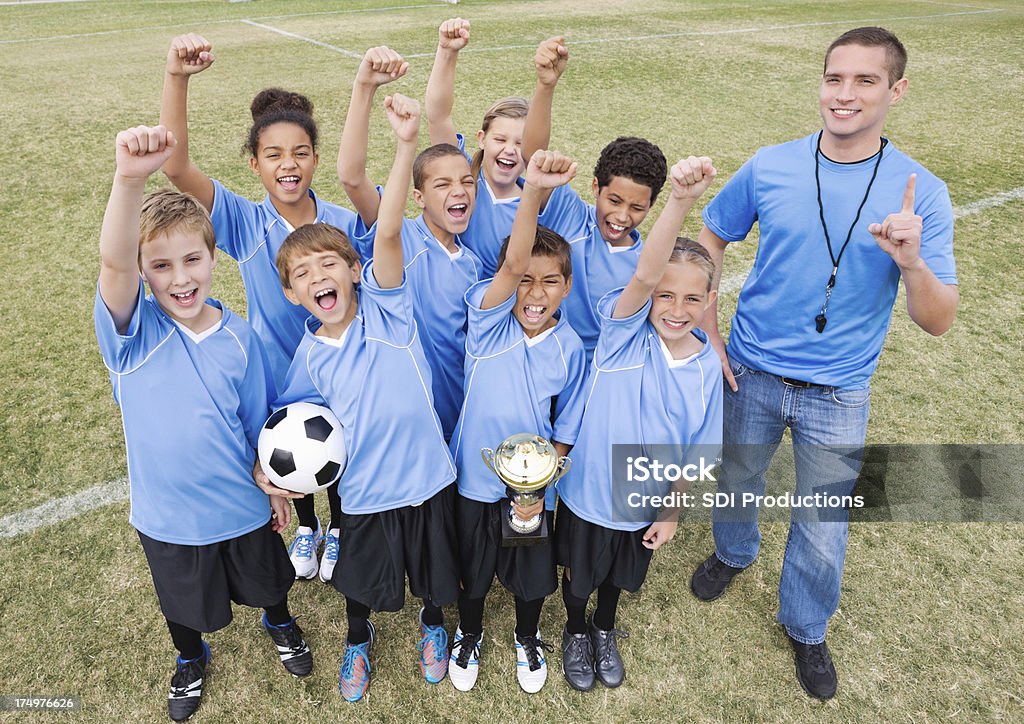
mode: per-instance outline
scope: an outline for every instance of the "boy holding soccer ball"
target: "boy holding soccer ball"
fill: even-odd
[[[407,576],[412,594],[422,599],[419,646],[421,670],[428,683],[439,683],[447,673],[448,651],[441,607],[455,601],[460,587],[455,552],[454,498],[456,473],[433,404],[428,367],[414,315],[414,297],[405,273],[402,238],[403,212],[415,158],[420,112],[416,101],[396,95],[385,98],[385,109],[398,141],[395,161],[381,197],[371,258],[361,267],[359,255],[343,232],[325,224],[305,225],[288,236],[278,253],[277,263],[286,297],[311,313],[276,407],[304,400],[329,407],[342,423],[349,457],[339,485],[342,499],[340,542],[345,554],[340,559],[331,583],[345,596],[348,634],[339,680],[340,693],[348,702],[361,700],[369,685],[370,653],[376,632],[369,618],[371,611],[398,611],[404,604]]]
[[[291,516],[286,497],[298,497],[265,483],[254,484],[255,447],[274,390],[264,349],[249,324],[209,297],[214,259],[214,232],[208,214],[193,196],[165,189],[142,198],[146,181],[172,153],[176,139],[163,127],[138,127],[118,133],[116,145],[117,168],[100,236],[101,267],[94,315],[99,346],[123,417],[131,494],[131,524],[137,529],[172,640],[179,653],[168,697],[168,713],[175,722],[188,718],[198,708],[210,652],[200,633],[220,630],[232,620],[231,602],[264,608],[263,622],[287,671],[301,677],[312,672],[312,655],[288,609],[287,595],[295,576],[280,534]],[[149,284],[151,296],[144,295],[144,282]]]

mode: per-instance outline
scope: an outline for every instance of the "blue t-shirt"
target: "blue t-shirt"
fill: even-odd
[[[599,300],[611,290],[626,286],[636,267],[642,245],[640,234],[635,230],[629,235],[633,242],[630,246],[612,247],[601,235],[596,216],[596,207],[583,201],[571,187],[565,185],[554,190],[537,222],[559,233],[570,245],[572,252],[572,287],[561,308],[563,314],[582,340],[590,361],[597,345],[600,328],[597,307]]]
[[[460,240],[480,261],[482,269],[480,279],[492,278],[496,273],[499,254],[504,239],[510,235],[515,216],[519,208],[520,196],[498,199],[480,171],[478,175],[477,190],[473,211],[466,231],[460,235]],[[458,148],[472,160],[465,150],[465,137],[461,134],[457,134]],[[521,190],[525,184],[521,176],[516,182]]]
[[[576,441],[583,406],[570,403],[582,390],[586,376],[585,353],[579,337],[562,318],[555,326],[529,339],[513,314],[515,294],[499,305],[483,311],[480,306],[491,279],[472,286],[465,297],[469,306],[469,326],[466,355],[466,393],[461,414],[451,441],[451,450],[459,472],[459,493],[465,497],[485,503],[495,502],[506,496],[505,486],[481,459],[481,448],[496,449],[505,438],[516,433],[526,432],[571,445]],[[554,509],[554,488],[549,486],[546,498],[547,509]],[[551,421],[553,397],[555,401],[555,423]]]
[[[647,446],[672,446],[695,449],[708,458],[717,458],[722,441],[723,403],[721,361],[701,330],[692,333],[705,344],[699,353],[685,360],[673,360],[648,318],[651,302],[631,317],[620,319],[610,317],[623,289],[611,292],[600,301],[601,333],[584,393],[585,409],[576,444],[572,451],[573,465],[557,485],[559,497],[576,515],[592,523],[611,529],[630,531],[645,528],[656,519],[657,510],[649,506],[638,510],[630,505],[629,493],[664,495],[672,486],[628,481],[625,468],[613,465],[614,445]]]
[[[274,388],[263,346],[248,323],[211,298],[206,303],[222,310],[222,320],[198,336],[173,321],[152,297],[146,297],[140,280],[138,300],[126,332],[121,336],[98,290],[94,308],[95,328],[103,360],[109,371],[115,399],[121,409],[126,443],[131,505],[130,522],[137,530],[156,540],[181,545],[205,545],[241,536],[263,526],[270,518],[269,500],[251,478],[258,437],[269,410]]]
[[[923,218],[921,257],[942,283],[957,284],[953,251],[953,214],[946,184],[887,142],[875,180],[841,262],[827,312],[827,327],[819,335],[814,323],[825,297],[825,287],[833,268],[819,218],[814,161],[817,133],[802,139],[760,150],[748,160],[704,209],[702,218],[710,230],[727,242],[744,239],[756,220],[761,233],[754,266],[741,291],[729,341],[729,354],[743,364],[766,372],[820,384],[852,389],[865,389],[877,366],[901,278],[897,265],[877,244],[867,228],[899,210],[910,173],[917,173],[915,212]],[[873,172],[877,156],[858,163],[836,163],[820,155],[821,198],[834,254],[838,255]]]
[[[431,371],[433,400],[447,440],[451,436],[461,408],[463,396],[463,372],[466,332],[466,315],[465,292],[479,279],[480,265],[476,257],[462,245],[461,238],[456,236],[457,252],[451,253],[435,238],[421,215],[415,219],[404,219],[401,234],[406,276],[421,344]],[[356,248],[365,263],[372,258],[372,248],[377,228],[375,223],[367,233],[359,238]]]
[[[211,217],[218,247],[238,262],[246,292],[249,320],[265,345],[276,384],[281,386],[295,350],[303,335],[304,323],[308,313],[305,309],[288,301],[284,295],[275,261],[277,253],[286,237],[294,230],[275,208],[269,195],[259,204],[227,190],[220,182],[214,181],[214,199]],[[353,211],[321,200],[310,190],[317,212],[315,223],[328,223],[346,232],[355,245],[360,235],[367,233],[365,226]]]
[[[412,298],[405,279],[399,288],[381,289],[372,274],[372,261],[363,268],[356,317],[339,340],[314,335],[321,323],[311,316],[287,376],[286,386],[274,405],[275,409],[300,400],[330,407],[343,426],[349,460],[339,483],[343,509],[348,514],[369,514],[421,503],[455,480],[457,473],[442,435],[440,424],[432,404],[429,368],[424,357],[412,311]]]

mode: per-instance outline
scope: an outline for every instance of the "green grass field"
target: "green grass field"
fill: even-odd
[[[947,182],[956,208],[1012,191],[1015,197],[957,221],[956,250],[962,300],[957,323],[944,338],[931,338],[911,323],[900,298],[874,385],[869,442],[1020,444],[1024,438],[1024,387],[1011,376],[1023,363],[1019,249],[1024,220],[1024,158],[1017,104],[1024,95],[1024,12],[1017,0],[951,2],[853,0],[837,4],[775,0],[755,3],[709,0],[476,2],[259,0],[252,2],[94,2],[0,5],[0,121],[8,149],[0,155],[0,255],[9,291],[1,295],[0,516],[17,513],[126,475],[121,423],[93,334],[92,309],[98,266],[98,230],[113,171],[113,138],[125,126],[156,122],[165,53],[172,35],[195,30],[214,42],[217,64],[192,82],[191,146],[199,166],[232,189],[256,199],[264,195],[241,153],[251,97],[268,84],[301,90],[316,103],[323,163],[315,188],[326,200],[344,202],[333,161],[359,53],[385,43],[411,58],[410,72],[393,89],[422,99],[440,21],[457,13],[473,21],[472,42],[460,61],[455,116],[459,128],[472,133],[494,98],[533,89],[532,48],[550,35],[565,34],[572,58],[555,99],[553,145],[591,169],[601,147],[617,135],[642,135],[659,144],[670,161],[693,152],[713,156],[720,173],[713,192],[760,146],[800,137],[818,127],[816,92],[823,50],[834,37],[853,26],[879,24],[896,31],[909,50],[909,92],[890,117],[886,135]],[[683,525],[672,545],[659,551],[642,592],[622,598],[619,623],[632,634],[622,645],[628,673],[624,687],[579,695],[563,683],[557,651],[546,689],[529,698],[515,684],[511,598],[496,586],[487,604],[484,665],[477,688],[469,695],[422,682],[416,661],[416,608],[375,617],[381,638],[374,654],[375,677],[366,702],[348,706],[336,692],[345,622],[342,599],[320,583],[297,583],[290,597],[318,661],[314,674],[302,682],[284,675],[252,609],[237,609],[235,624],[209,637],[215,656],[198,722],[321,721],[356,715],[373,720],[862,720],[1024,720],[1024,524],[854,524],[841,600],[828,637],[841,679],[839,696],[824,705],[803,695],[794,678],[791,651],[774,617],[786,526],[767,524],[761,558],[718,603],[700,604],[688,593],[689,574],[713,547],[707,524]],[[173,653],[124,501],[5,540],[0,597],[0,695],[81,695],[76,721],[162,721]],[[377,113],[371,130],[370,175],[383,180],[393,150],[385,120]],[[244,312],[244,292],[233,261],[221,258],[213,294]],[[557,596],[546,605],[541,629],[557,649],[564,614]],[[757,245],[754,239],[726,255],[726,278],[747,271]],[[589,174],[581,171],[574,185],[587,194]],[[736,305],[734,293],[724,296],[723,314]],[[0,721],[33,718],[0,711]]]

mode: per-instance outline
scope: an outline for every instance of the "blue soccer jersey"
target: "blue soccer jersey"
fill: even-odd
[[[721,239],[732,242],[745,238],[755,221],[759,223],[760,239],[753,268],[741,290],[729,340],[729,354],[745,365],[781,376],[843,388],[866,388],[877,366],[901,278],[897,264],[876,244],[867,227],[898,211],[910,173],[917,173],[915,212],[923,218],[921,257],[942,283],[957,284],[952,242],[953,226],[952,207],[945,184],[890,143],[885,144],[876,177],[840,264],[828,307],[827,325],[821,334],[816,331],[815,320],[825,299],[825,287],[833,268],[818,213],[817,189],[814,178],[817,132],[800,140],[761,149],[744,164],[703,211],[704,224]],[[837,256],[875,169],[877,156],[858,163],[837,163],[820,156],[821,200],[834,252]]]
[[[576,444],[572,451],[573,465],[556,487],[561,500],[580,518],[610,529],[630,531],[645,528],[656,519],[657,510],[633,500],[630,493],[665,495],[671,484],[648,485],[630,481],[621,460],[613,467],[614,445],[674,447],[695,449],[708,458],[716,458],[722,442],[723,404],[721,361],[701,330],[692,333],[705,344],[699,353],[685,360],[674,360],[648,319],[651,302],[631,317],[616,320],[610,316],[623,290],[616,290],[600,300],[601,333],[584,393],[585,409]]]
[[[451,448],[459,473],[459,493],[465,497],[485,503],[495,502],[505,497],[505,487],[482,461],[481,448],[496,449],[505,438],[513,434],[526,432],[571,445],[576,441],[582,406],[570,403],[583,389],[586,371],[584,347],[573,329],[561,318],[553,327],[529,339],[513,314],[515,294],[498,306],[485,310],[479,307],[490,284],[489,280],[474,285],[467,294],[469,317],[466,357],[466,394],[461,414],[451,441]],[[549,488],[546,500],[548,509],[554,509],[554,488]],[[555,399],[555,421],[552,425],[552,399]]]
[[[480,277],[480,264],[476,257],[461,244],[461,239],[456,236],[457,252],[451,253],[435,238],[421,215],[415,219],[404,219],[401,234],[406,276],[423,351],[430,366],[434,404],[441,422],[446,440],[450,438],[461,408],[463,396],[463,368],[465,355],[466,313],[465,293]],[[365,263],[372,258],[372,246],[376,231],[376,223],[358,242],[356,248]]]
[[[615,247],[603,239],[598,226],[595,206],[587,203],[568,184],[553,191],[537,222],[559,233],[570,245],[572,252],[573,277],[571,290],[561,307],[563,314],[583,341],[589,362],[597,345],[600,328],[597,306],[600,299],[612,290],[626,285],[635,270],[642,246],[641,237],[635,229],[631,234],[632,245]]]
[[[342,423],[349,458],[339,484],[343,510],[349,514],[368,514],[421,503],[455,480],[456,472],[432,404],[430,383],[431,375],[419,341],[407,279],[397,288],[381,289],[373,278],[372,261],[365,266],[359,288],[357,315],[339,340],[314,335],[320,324],[313,316],[308,319],[305,332],[287,376],[286,386],[274,405],[275,409],[300,400],[328,406]]]
[[[109,371],[115,399],[121,409],[126,444],[131,505],[130,522],[138,530],[154,540],[181,545],[205,545],[241,536],[264,525],[270,518],[269,498],[256,485],[252,477],[258,435],[267,417],[274,387],[263,346],[249,324],[210,298],[206,303],[222,310],[222,320],[199,336],[174,322],[144,290],[140,281],[138,301],[125,334],[119,334],[107,307],[97,291],[94,312],[96,332],[103,360]]]
[[[514,219],[519,207],[520,196],[498,199],[480,171],[478,176],[476,197],[474,207],[467,230],[460,237],[461,242],[474,253],[481,263],[481,279],[492,278],[496,272],[498,259],[501,247],[505,238],[510,235]],[[457,134],[459,149],[465,153],[465,137],[461,134]],[[521,190],[524,182],[521,177],[516,181]]]
[[[284,295],[275,261],[277,253],[286,237],[294,230],[275,208],[269,195],[259,204],[227,190],[221,183],[214,181],[214,200],[211,215],[218,247],[238,262],[246,293],[249,320],[265,345],[276,384],[282,385],[294,352],[303,335],[304,325],[308,312],[300,306],[290,303]],[[353,211],[321,200],[310,190],[317,212],[315,223],[328,223],[344,231],[355,243],[367,228]]]

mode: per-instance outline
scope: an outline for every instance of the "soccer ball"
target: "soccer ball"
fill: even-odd
[[[276,486],[295,492],[312,493],[322,490],[338,480],[347,462],[347,454],[342,426],[330,409],[309,403],[300,402],[288,405],[274,412],[266,421],[258,438],[258,456],[264,472]]]

